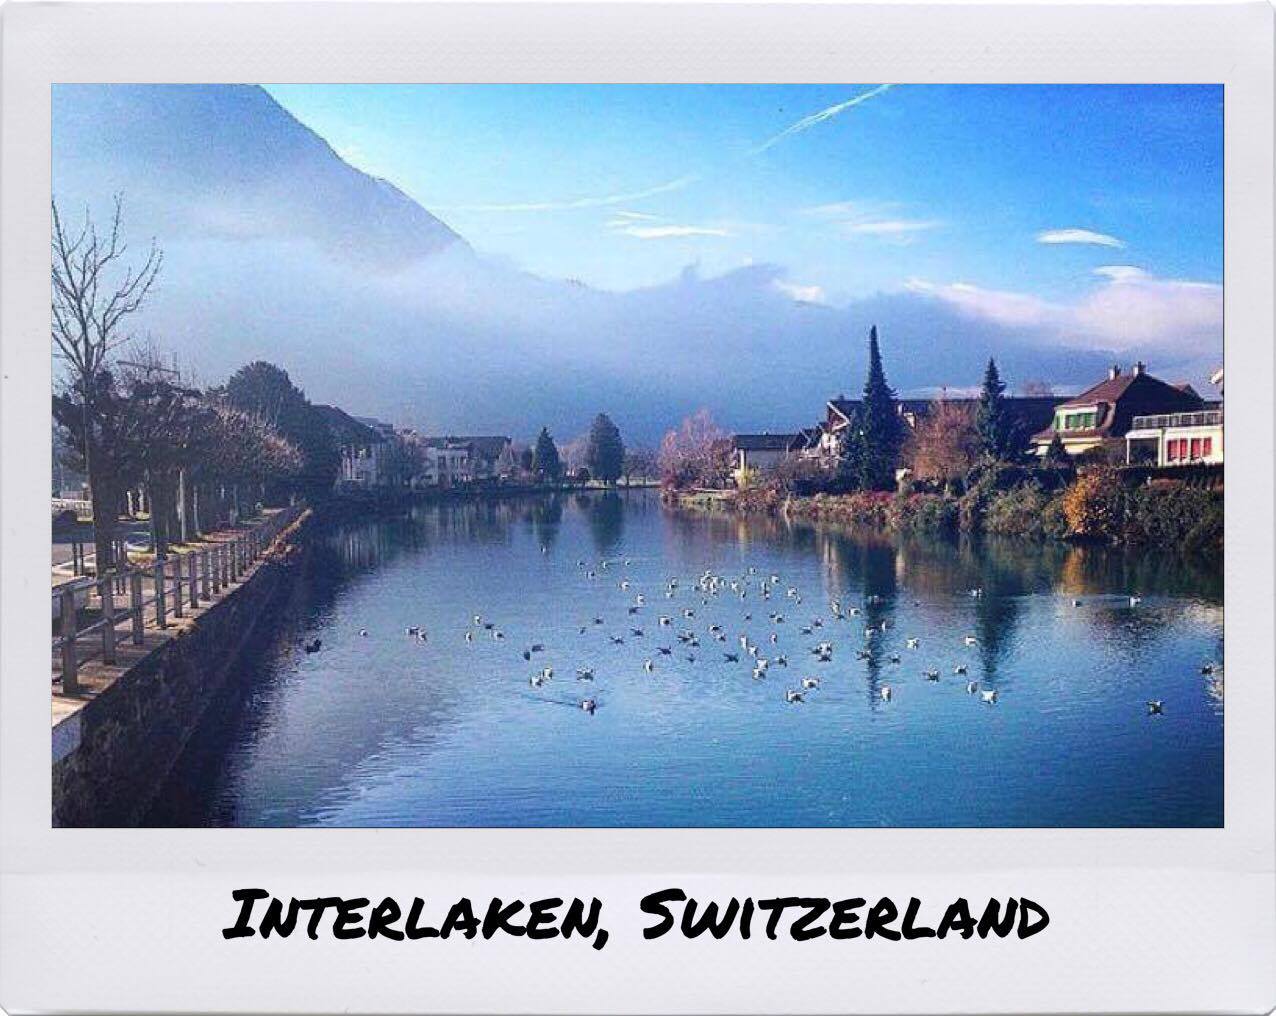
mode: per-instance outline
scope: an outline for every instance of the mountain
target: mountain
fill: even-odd
[[[584,431],[597,411],[609,412],[631,442],[653,443],[682,416],[706,405],[726,428],[795,429],[820,417],[825,399],[862,386],[868,326],[878,324],[889,381],[900,391],[978,385],[988,355],[995,355],[1012,386],[1036,378],[1078,390],[1103,374],[1112,354],[1062,345],[1052,329],[980,318],[927,292],[886,293],[837,308],[794,300],[783,288],[784,268],[757,264],[710,279],[690,270],[663,285],[618,294],[533,275],[477,253],[448,226],[390,184],[352,168],[259,87],[220,85],[59,85],[53,93],[54,195],[65,218],[90,208],[100,222],[117,193],[123,198],[125,234],[136,250],[154,236],[165,257],[161,280],[137,326],[161,349],[172,350],[198,383],[218,383],[242,363],[265,358],[285,368],[314,401],[437,433],[505,433],[526,440],[544,423],[562,440]]]
[[[370,177],[343,162],[324,140],[298,122],[260,87],[236,85],[58,85],[53,104],[55,195],[67,202],[87,186],[100,191],[104,182],[119,187],[130,203],[130,215],[162,234],[245,241],[290,237],[311,242],[318,248],[361,267],[383,270],[400,268],[463,241],[447,226],[386,181]]]

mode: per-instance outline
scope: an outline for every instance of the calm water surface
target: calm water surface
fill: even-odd
[[[593,495],[420,507],[402,518],[332,528],[318,543],[297,604],[270,647],[243,677],[248,696],[209,721],[150,818],[158,824],[277,826],[1205,826],[1222,824],[1223,704],[1201,664],[1222,659],[1222,575],[1179,557],[989,541],[889,540],[767,520],[669,513],[652,493]],[[745,600],[727,590],[705,602],[693,586],[706,568],[729,579],[752,578]],[[789,659],[755,681],[749,655],[728,663],[745,633],[764,657]],[[783,693],[809,675],[821,678],[804,703],[787,704]],[[1000,693],[993,706],[966,692],[968,679]],[[862,615],[835,622],[828,606],[834,597]],[[835,644],[831,662],[819,663],[808,649],[824,639]],[[781,580],[769,602],[756,582],[774,573]],[[555,676],[539,689],[528,678],[548,665]],[[473,624],[475,614],[496,625],[504,640]],[[698,649],[676,640],[683,630],[698,633]],[[406,636],[409,625],[426,629],[428,643]],[[1163,700],[1164,714],[1148,716],[1149,699]],[[720,624],[729,641],[715,642],[707,628]],[[323,647],[307,655],[301,643],[317,636]],[[575,679],[581,667],[594,668],[592,684]],[[586,696],[598,701],[592,716],[577,705]],[[674,598],[664,596],[670,577],[680,582]]]

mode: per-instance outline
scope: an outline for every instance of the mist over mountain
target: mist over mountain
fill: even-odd
[[[661,286],[616,293],[534,275],[475,251],[447,225],[393,186],[349,166],[322,140],[256,86],[56,86],[53,98],[54,193],[64,217],[107,214],[113,194],[123,195],[125,236],[138,254],[153,235],[165,254],[164,272],[137,329],[205,383],[219,382],[246,361],[262,357],[282,365],[313,400],[431,432],[507,433],[525,441],[544,423],[562,440],[580,434],[597,411],[610,412],[629,441],[653,442],[684,415],[704,405],[729,429],[778,430],[812,424],[829,397],[859,392],[865,372],[867,327],[878,324],[888,378],[900,392],[977,386],[988,356],[995,356],[1012,389],[1031,379],[1074,390],[1095,381],[1115,356],[1103,348],[1103,335],[1064,343],[1060,322],[1042,314],[1021,319],[976,313],[940,292],[900,291],[834,307],[794,299],[782,266],[752,265],[709,279],[690,269]],[[1150,344],[1122,346],[1122,363],[1142,355],[1166,378],[1196,377],[1221,350]]]

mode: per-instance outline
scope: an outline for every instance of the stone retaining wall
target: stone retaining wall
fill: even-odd
[[[54,731],[75,746],[66,745],[52,768],[53,826],[134,826],[142,819],[210,705],[217,699],[245,653],[270,632],[274,620],[286,606],[304,566],[305,544],[302,536],[309,519],[305,516],[282,534],[245,582],[198,616],[185,628],[136,664]]]

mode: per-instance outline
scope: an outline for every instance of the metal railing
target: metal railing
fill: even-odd
[[[1223,410],[1206,410],[1190,412],[1139,416],[1135,416],[1132,421],[1131,430],[1151,430],[1175,428],[1215,426],[1223,425]]]
[[[83,664],[99,658],[106,664],[115,664],[121,644],[143,645],[145,629],[167,629],[172,618],[182,619],[190,609],[211,601],[241,582],[252,566],[272,544],[279,533],[299,517],[303,508],[293,507],[274,512],[259,522],[229,534],[211,534],[209,545],[183,553],[175,553],[148,566],[121,568],[96,578],[80,578],[51,589],[56,633],[52,640],[54,681],[60,680],[64,695],[79,691],[78,673]]]

